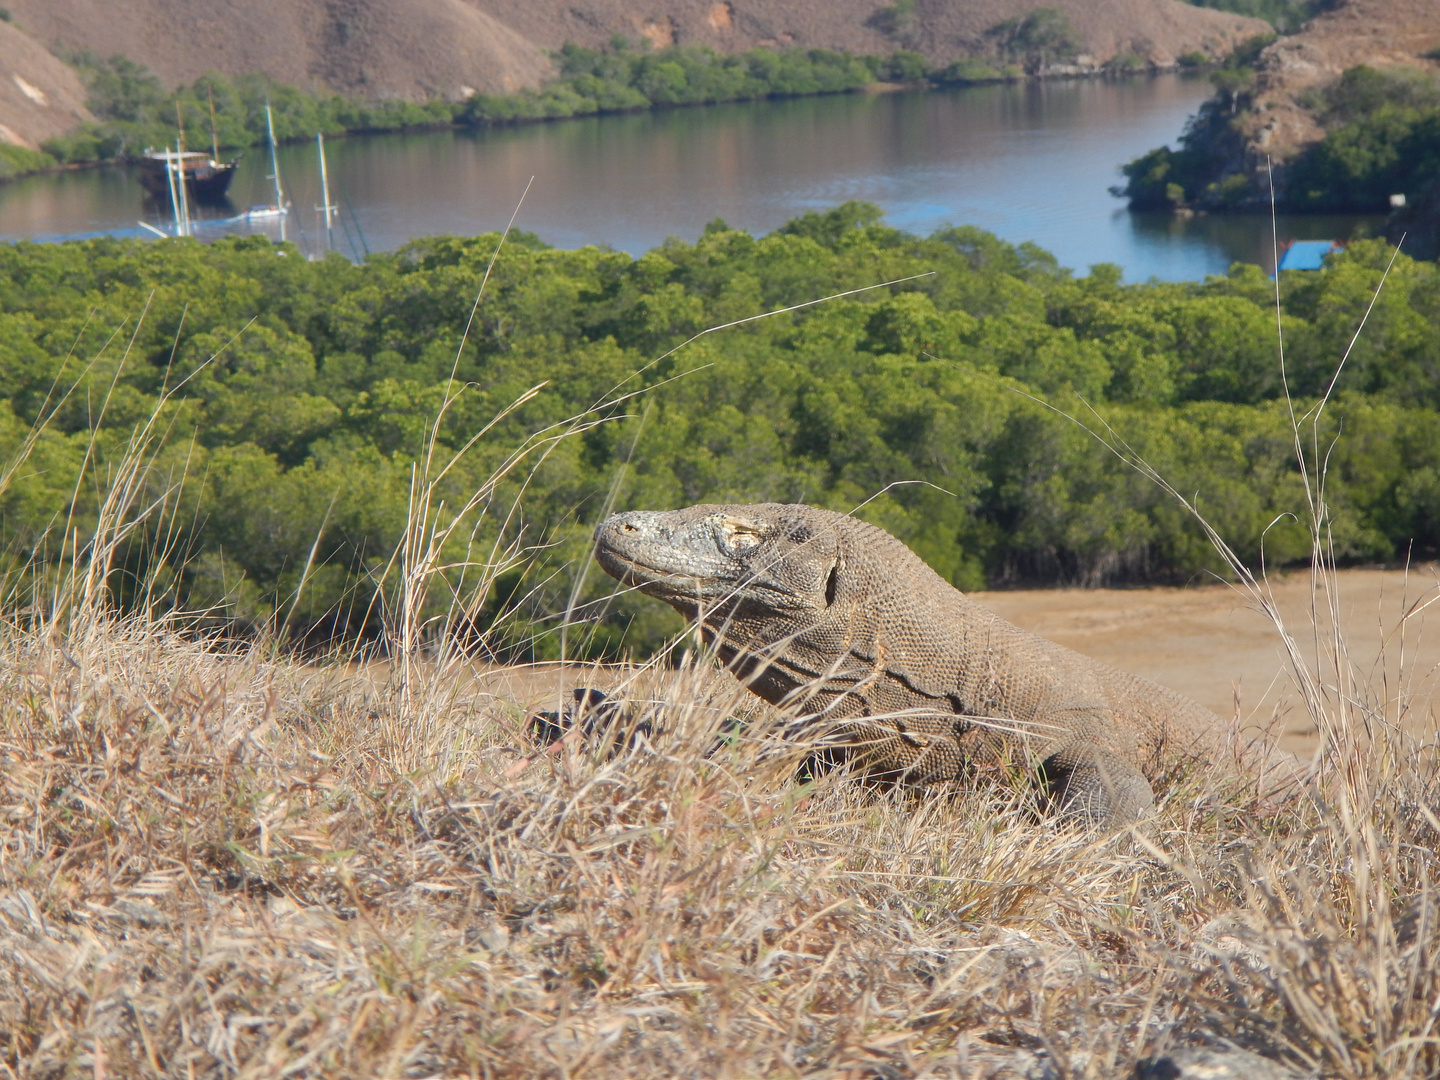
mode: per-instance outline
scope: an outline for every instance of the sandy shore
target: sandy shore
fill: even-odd
[[[972,593],[972,598],[1019,626],[1081,652],[1185,693],[1227,719],[1239,714],[1248,727],[1273,729],[1286,749],[1301,751],[1314,747],[1315,729],[1300,704],[1289,662],[1274,624],[1240,591],[1221,583],[1178,588],[1016,590]],[[1400,701],[1408,702],[1402,721],[1409,730],[1440,730],[1440,693],[1440,565],[1402,571],[1357,569],[1339,572],[1337,611],[1350,662],[1363,684],[1356,692],[1384,702],[1387,718],[1400,717]],[[612,689],[626,684],[628,695],[666,694],[674,672],[652,670],[639,674],[625,665],[542,664],[529,666],[483,668],[474,672],[471,687],[516,713],[556,708],[575,685]],[[1330,627],[1325,592],[1313,589],[1307,572],[1272,576],[1268,586],[1304,661],[1334,684],[1333,634],[1316,635],[1314,626]],[[703,698],[726,695],[727,676],[705,679],[678,692]],[[388,669],[377,664],[371,676],[382,682]]]
[[[1275,626],[1242,592],[1221,584],[1185,588],[1025,590],[975,593],[973,598],[1016,624],[1072,648],[1185,693],[1227,718],[1238,710],[1247,723],[1263,725],[1278,717],[1285,747],[1298,750],[1312,743],[1314,728],[1298,704],[1291,668]],[[1399,701],[1408,697],[1407,728],[1436,728],[1436,674],[1440,664],[1440,567],[1426,566],[1405,571],[1355,569],[1338,574],[1338,618],[1352,666],[1367,678],[1367,691],[1388,702],[1387,715],[1395,717]],[[1327,684],[1335,680],[1328,596],[1312,587],[1308,571],[1271,577],[1269,584],[1282,617],[1313,670],[1318,655]],[[1317,640],[1312,600],[1323,631]]]

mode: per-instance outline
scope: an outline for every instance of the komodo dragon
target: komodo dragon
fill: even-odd
[[[1218,760],[1225,757],[1227,726],[1218,716],[1174,691],[1113,668],[1018,628],[968,599],[882,529],[837,513],[800,505],[698,505],[676,511],[619,513],[602,522],[595,532],[597,560],[614,578],[668,603],[698,625],[725,665],[764,700],[799,711],[828,728],[869,773],[918,786],[955,779],[989,755],[1024,742],[1037,751],[1045,796],[1060,813],[1114,828],[1142,819],[1154,810],[1150,778],[1177,755]]]

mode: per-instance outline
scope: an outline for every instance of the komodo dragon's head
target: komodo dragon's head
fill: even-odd
[[[884,655],[921,657],[936,634],[930,603],[953,590],[900,542],[878,528],[837,513],[801,505],[759,504],[755,505],[701,505],[668,512],[641,511],[618,514],[601,523],[595,532],[598,561],[613,577],[675,607],[683,616],[697,621],[722,658],[760,696],[778,705],[802,689],[824,703],[876,670]]]
[[[689,620],[697,620],[706,639],[715,645],[722,660],[760,697],[779,705],[804,687],[818,688],[854,630],[856,617],[865,607],[866,584],[883,587],[874,574],[850,572],[874,561],[870,551],[861,551],[851,527],[879,532],[839,514],[798,505],[760,504],[743,506],[700,505],[667,512],[639,511],[615,515],[600,524],[595,533],[598,562],[615,578],[671,605]]]
[[[600,524],[595,533],[597,560],[616,579],[672,605],[689,619],[700,618],[711,626],[773,622],[795,628],[815,623],[837,600],[843,555],[838,523],[849,520],[840,515],[796,505],[763,504],[747,506],[699,505],[673,511],[638,511],[614,515]]]

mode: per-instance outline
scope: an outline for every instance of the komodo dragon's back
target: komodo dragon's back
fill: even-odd
[[[800,505],[759,504],[617,514],[596,528],[597,560],[614,577],[664,601],[698,623],[726,664],[766,701],[800,710],[838,733],[871,772],[920,785],[957,778],[995,745],[1023,740],[1038,751],[1043,781],[1060,810],[1112,825],[1137,820],[1154,806],[1149,779],[1178,755],[1218,757],[1228,730],[1218,716],[1182,695],[1017,628],[954,589],[898,540],[876,527],[833,512]]]

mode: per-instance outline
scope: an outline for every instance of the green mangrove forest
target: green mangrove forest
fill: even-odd
[[[609,49],[596,50],[567,45],[556,54],[557,76],[543,87],[509,94],[478,94],[460,101],[437,98],[422,103],[395,99],[370,101],[313,94],[257,73],[233,79],[213,72],[178,90],[168,90],[152,72],[120,55],[104,58],[84,53],[67,56],[87,84],[89,107],[98,120],[45,143],[42,153],[19,147],[0,147],[0,167],[10,175],[56,165],[122,160],[177,141],[182,121],[190,147],[209,146],[213,112],[215,141],[224,152],[261,144],[267,139],[265,107],[270,104],[278,141],[355,132],[380,132],[454,126],[471,128],[612,112],[854,91],[878,80],[915,81],[932,76],[939,81],[979,81],[1020,75],[1018,69],[975,62],[932,73],[918,54],[900,51],[888,56],[859,57],[823,49],[755,49],[734,55],[701,48],[636,49],[619,39]],[[1029,39],[1022,33],[1015,48],[1025,49]]]
[[[621,596],[585,559],[592,526],[612,509],[673,507],[703,501],[803,501],[857,514],[890,529],[958,587],[1185,580],[1225,570],[1194,519],[1121,456],[1138,455],[1186,495],[1250,565],[1304,561],[1310,550],[1293,423],[1312,470],[1326,474],[1324,521],[1341,559],[1368,563],[1440,555],[1440,271],[1400,255],[1352,347],[1393,252],[1378,240],[1355,243],[1317,272],[1282,275],[1283,370],[1272,281],[1248,264],[1201,283],[1122,284],[1119,268],[1100,264],[1078,278],[1043,251],[963,226],[922,238],[885,226],[876,207],[851,203],[756,237],[714,221],[694,243],[674,239],[638,258],[604,249],[557,250],[524,233],[506,241],[475,304],[500,238],[427,238],[355,265],[337,256],[314,262],[260,237],[143,242],[112,239],[0,247],[0,460],[22,463],[0,472],[0,529],[12,602],[85,545],[118,485],[131,483],[133,508],[158,507],[120,543],[107,587],[120,602],[201,611],[233,628],[284,627],[311,640],[365,638],[383,615],[418,462],[469,448],[434,483],[435,498],[456,509],[485,494],[445,555],[456,567],[508,544],[516,554],[471,619],[496,650],[553,656],[567,608],[590,620],[567,648],[596,655],[649,648],[677,626],[661,605]],[[148,428],[155,442],[135,472],[135,431]]]
[[[1440,76],[1413,69],[1380,70],[1359,65],[1344,72],[1339,81],[1314,93],[1310,106],[1326,135],[1303,151],[1283,171],[1276,189],[1280,209],[1296,212],[1388,213],[1391,195],[1404,195],[1409,206],[1437,203],[1440,188]],[[1251,108],[1250,91],[1254,81],[1253,62],[1266,39],[1258,39],[1211,74],[1218,91],[1189,122],[1176,147],[1159,147],[1121,167],[1127,182],[1115,192],[1127,196],[1134,209],[1170,209],[1181,207],[1222,210],[1268,203],[1268,192],[1257,191],[1251,173],[1236,166],[1246,157],[1240,129]]]

